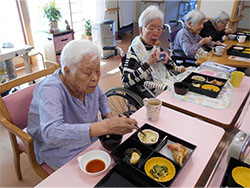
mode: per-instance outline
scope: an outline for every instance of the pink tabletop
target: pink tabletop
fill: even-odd
[[[250,97],[249,99],[248,102],[247,110],[244,118],[241,124],[239,129],[246,132],[250,133],[250,103],[249,105],[250,101]]]
[[[235,119],[240,109],[242,104],[244,105],[244,101],[248,95],[250,88],[250,77],[245,76],[239,88],[234,88],[232,99],[232,101],[230,105],[227,109],[223,110],[220,110],[207,107],[200,105],[187,102],[177,99],[173,96],[172,92],[168,91],[166,91],[159,95],[157,98],[161,100],[166,103],[167,103],[168,107],[181,111],[190,115],[198,117],[207,121],[214,124],[224,127],[229,127],[234,123],[234,119]]]
[[[165,131],[197,146],[191,157],[177,177],[171,186],[178,187],[194,187],[196,184],[199,178],[213,154],[218,144],[222,138],[225,132],[222,128],[218,127],[197,119],[175,111],[168,108],[162,108],[160,118],[157,122],[151,122],[146,119],[146,114],[144,107],[134,113],[132,117],[136,119],[141,127],[145,123],[153,125]],[[80,169],[78,164],[77,157],[76,157],[66,164],[36,186],[37,187],[92,187],[98,183],[105,174],[95,177],[89,176],[83,173]],[[93,149],[103,149],[100,145],[99,141],[98,141],[92,145],[80,154],[81,155],[86,152]],[[130,135],[125,135],[124,139],[129,136]]]
[[[222,156],[220,164],[218,166],[215,171],[210,183],[209,182],[209,187],[219,187],[221,184],[223,180],[228,164],[228,148],[227,148],[224,156]],[[243,109],[241,114],[237,122],[235,123],[238,124],[239,122],[239,129],[246,132],[250,133],[250,99],[249,97],[244,108]]]

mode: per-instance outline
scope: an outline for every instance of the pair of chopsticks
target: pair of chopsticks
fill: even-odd
[[[136,128],[139,132],[145,136],[147,135],[142,131],[142,129],[135,124],[134,124]],[[125,114],[124,115],[128,118],[130,118],[129,115]],[[122,115],[120,114],[117,116],[122,117]]]

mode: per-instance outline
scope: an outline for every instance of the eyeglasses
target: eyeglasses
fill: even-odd
[[[226,26],[228,22],[226,21],[221,21],[222,24]]]
[[[163,30],[163,28],[161,27],[156,28],[152,27],[148,27],[150,28],[145,28],[146,31],[150,33],[153,33],[155,30],[157,33],[161,33]]]

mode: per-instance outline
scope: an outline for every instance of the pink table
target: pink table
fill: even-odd
[[[239,88],[234,88],[232,99],[232,101],[230,105],[227,109],[223,110],[219,110],[188,102],[183,101],[175,98],[172,93],[173,92],[167,91],[166,91],[159,95],[157,98],[163,101],[163,105],[165,106],[176,110],[192,116],[197,117],[213,124],[226,128],[231,127],[236,121],[240,113],[240,111],[243,107],[249,94],[250,88],[250,77],[245,76]]]
[[[145,123],[153,125],[165,131],[197,146],[190,159],[183,168],[179,175],[175,180],[172,185],[174,187],[194,187],[197,183],[203,171],[206,167],[214,152],[217,146],[220,142],[225,132],[222,128],[216,126],[212,126],[208,123],[186,115],[168,108],[162,108],[160,118],[157,122],[151,122],[146,119],[146,114],[144,107],[133,114],[133,118],[137,120],[140,127]],[[77,157],[73,159],[37,185],[36,187],[93,187],[105,174],[95,177],[89,176],[84,174],[80,169],[78,165]],[[99,141],[98,141],[92,145],[80,154],[81,155],[86,152],[93,149],[103,149],[100,145]],[[130,135],[126,135],[125,138],[129,136]]]
[[[236,123],[237,129],[236,131],[232,131],[233,135],[232,135],[227,147],[225,147],[225,150],[218,162],[219,162],[217,166],[214,170],[214,174],[213,172],[211,176],[211,181],[207,184],[209,184],[208,187],[219,187],[222,182],[223,178],[227,168],[228,162],[228,151],[229,145],[234,136],[238,129],[250,133],[250,97],[249,97],[243,110],[237,122]]]

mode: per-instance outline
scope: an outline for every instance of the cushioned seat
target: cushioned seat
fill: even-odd
[[[40,177],[45,178],[55,170],[51,169],[47,164],[38,165],[34,152],[33,139],[26,131],[28,115],[29,107],[32,100],[33,95],[33,91],[36,85],[36,83],[27,87],[16,92],[3,97],[0,96],[0,120],[4,127],[8,130],[14,154],[14,159],[16,175],[19,180],[23,179],[22,178],[20,166],[20,153],[26,153],[32,166],[35,171]],[[25,83],[30,83],[35,80],[42,77],[52,73],[60,66],[55,63],[51,62],[47,62],[46,69],[31,73],[24,76],[19,77],[8,82],[0,84],[0,94],[14,87],[20,86]]]

